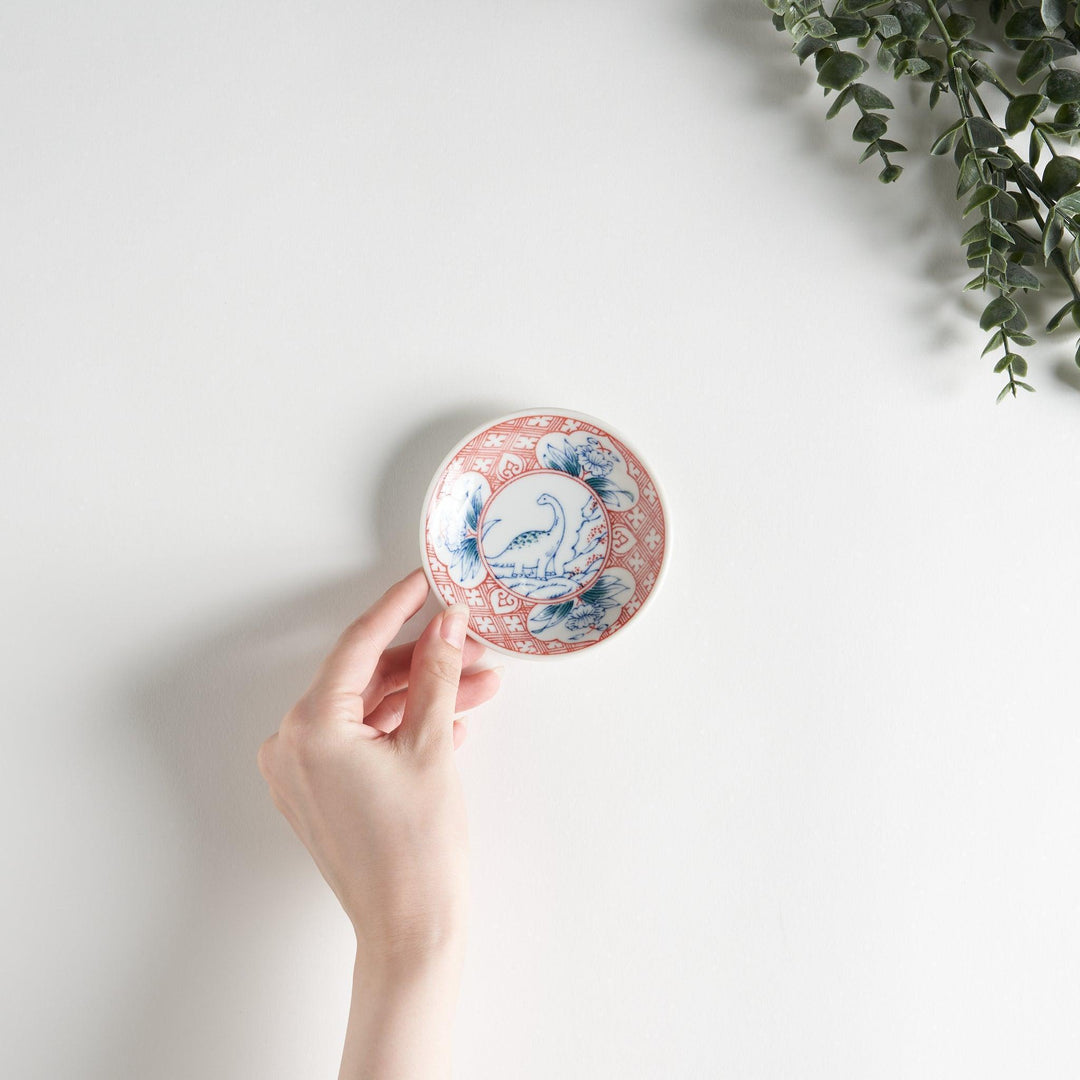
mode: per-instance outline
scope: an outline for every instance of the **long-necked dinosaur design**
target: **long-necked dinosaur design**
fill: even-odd
[[[495,570],[504,570],[515,577],[525,576],[527,570],[534,573],[537,579],[544,579],[557,573],[553,560],[563,542],[566,524],[565,512],[559,500],[549,493],[543,493],[536,499],[537,505],[546,505],[552,510],[553,520],[550,528],[527,530],[518,534],[496,555],[487,557],[489,563]]]

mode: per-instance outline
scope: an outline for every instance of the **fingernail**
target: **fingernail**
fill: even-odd
[[[441,632],[443,639],[456,649],[461,649],[464,643],[469,614],[468,606],[464,604],[455,604],[444,613],[441,625]]]

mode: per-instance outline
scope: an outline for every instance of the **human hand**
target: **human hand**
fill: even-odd
[[[258,763],[275,803],[302,840],[355,927],[360,965],[381,968],[403,956],[415,957],[461,944],[467,898],[467,838],[464,802],[452,751],[465,739],[465,723],[454,714],[485,702],[497,692],[499,669],[460,673],[484,654],[484,646],[465,635],[468,613],[464,605],[435,615],[417,641],[387,648],[404,623],[421,608],[429,591],[423,572],[418,569],[396,584],[344,631],[310,686],[259,750]]]

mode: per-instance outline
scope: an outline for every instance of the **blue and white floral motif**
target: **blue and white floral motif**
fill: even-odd
[[[639,488],[630,475],[622,456],[604,439],[583,431],[574,431],[569,434],[558,433],[546,436],[539,442],[536,449],[537,459],[545,468],[562,471],[578,478],[589,485],[611,510],[628,511],[639,499]]]
[[[437,556],[446,567],[451,578],[464,588],[472,588],[480,584],[486,574],[479,552],[478,523],[484,504],[491,495],[490,484],[481,474],[466,471],[458,475],[443,491],[429,519],[428,534]]]
[[[624,607],[633,597],[636,582],[629,573],[619,567],[605,572],[585,591],[573,599],[557,603],[537,605],[529,614],[528,629],[535,638],[547,641],[555,640],[570,643],[596,640],[617,621]]]
[[[479,550],[495,578],[508,590],[527,599],[551,601],[579,592],[593,582],[605,562],[608,546],[608,521],[594,490],[577,479],[534,470],[500,489],[492,498],[483,517],[483,538]]]

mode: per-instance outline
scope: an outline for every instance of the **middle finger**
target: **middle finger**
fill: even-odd
[[[362,692],[365,715],[369,715],[387,695],[403,689],[407,686],[415,641],[411,641],[384,651],[368,684]],[[463,651],[462,665],[466,668],[480,660],[488,650],[482,643],[467,636]]]

